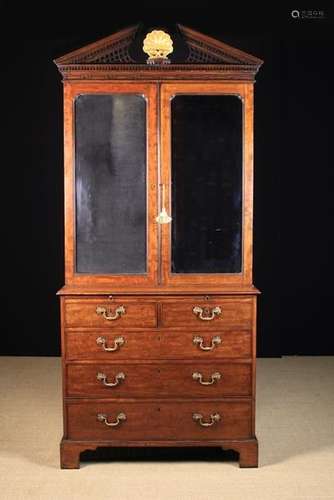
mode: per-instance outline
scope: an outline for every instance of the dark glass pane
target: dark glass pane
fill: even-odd
[[[172,102],[172,273],[241,273],[242,237],[242,102],[237,96],[217,95],[177,95]]]
[[[76,173],[76,269],[78,273],[135,274],[146,273],[146,103],[144,97],[137,95],[116,94],[112,95],[81,95],[75,101]]]

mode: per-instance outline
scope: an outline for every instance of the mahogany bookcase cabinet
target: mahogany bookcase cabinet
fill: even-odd
[[[256,301],[258,292],[252,282],[253,142],[253,84],[262,60],[184,26],[177,25],[175,32],[161,35],[168,38],[165,52],[158,47],[148,60],[141,49],[145,35],[135,25],[55,60],[63,79],[64,91],[65,231],[65,285],[59,292],[61,308],[64,436],[61,442],[61,468],[79,468],[81,451],[99,447],[206,446],[237,450],[241,467],[257,467],[258,449],[255,426]]]

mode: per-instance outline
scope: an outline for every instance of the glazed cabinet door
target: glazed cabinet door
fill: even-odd
[[[168,285],[196,285],[251,284],[251,274],[252,246],[251,242],[252,208],[252,92],[250,84],[226,83],[173,83],[162,85],[161,104],[161,183],[164,187],[164,206],[172,221],[161,225],[162,237],[162,272],[163,282]]]
[[[127,83],[72,83],[65,83],[65,148],[66,248],[66,278],[68,284],[84,284],[151,285],[157,282],[157,226],[154,219],[157,211],[157,157],[156,88],[155,84]]]

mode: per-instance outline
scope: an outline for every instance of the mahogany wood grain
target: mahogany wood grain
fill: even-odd
[[[257,338],[257,300],[254,296],[253,303],[253,313],[252,346],[252,433],[255,437],[256,427],[256,369],[256,352]],[[257,446],[258,444],[256,440],[256,460],[257,462],[258,450]],[[252,457],[255,453],[253,449]]]
[[[225,451],[231,449],[239,453],[239,468],[254,468],[258,467],[258,442],[256,436],[254,438],[247,440],[225,442],[222,447]]]
[[[60,299],[60,311],[61,343],[61,358],[62,380],[62,414],[64,435],[67,436],[67,421],[65,400],[67,379],[66,381],[66,354],[65,356],[66,348],[66,336],[64,322],[64,310],[65,298],[61,296]]]
[[[132,331],[122,330],[111,333],[105,330],[100,330],[96,329],[93,331],[90,330],[66,329],[66,359],[71,360],[81,360],[86,359],[112,361],[131,359],[142,359],[143,357],[148,359],[157,358],[160,352],[159,337],[156,331]],[[97,339],[102,337],[105,341],[105,348],[115,347],[115,339],[122,337],[124,344],[118,345],[118,349],[113,351],[106,351],[102,344],[97,344]]]
[[[222,342],[216,346],[213,350],[207,351],[201,349],[198,344],[194,344],[193,339],[199,333],[186,330],[163,329],[157,330],[123,330],[112,333],[101,330],[66,329],[64,352],[67,360],[81,360],[86,359],[112,361],[131,359],[159,359],[163,360],[184,359],[188,358],[208,361],[220,358],[250,358],[252,354],[252,337],[251,330],[233,330],[201,331],[200,335],[203,339],[204,346],[210,345],[213,337],[217,335],[221,338]],[[100,337],[104,338],[106,347],[114,346],[115,339],[121,336],[125,342],[115,351],[104,351],[102,344],[97,344],[96,340]]]
[[[121,400],[117,402],[111,402],[102,400],[81,402],[77,400],[67,403],[68,425],[68,438],[77,440],[84,439],[131,440],[152,440],[156,439],[181,440],[209,440],[251,438],[251,405],[248,399],[236,401],[202,400],[176,402],[171,400],[167,402],[142,401],[138,402],[133,402]],[[204,421],[210,421],[210,415],[219,413],[221,420],[210,427],[203,427],[197,422],[193,420],[193,413],[202,413]],[[104,423],[98,421],[97,414],[106,414],[109,422],[113,422],[121,411],[126,414],[126,420],[115,427],[109,427]]]
[[[251,395],[252,382],[251,378],[252,366],[248,363],[231,364],[220,362],[203,363],[198,361],[193,361],[186,363],[182,361],[178,363],[173,362],[153,364],[68,364],[66,376],[67,382],[67,397],[87,397],[128,398],[163,397],[170,398],[182,396],[191,398],[200,397],[206,398],[232,396],[247,396]],[[107,386],[97,379],[97,373],[106,374],[106,383],[115,383],[117,374],[123,373],[126,378],[120,380],[117,386]],[[193,373],[200,373],[203,377],[203,382],[212,381],[212,375],[217,373],[222,377],[211,385],[201,385],[200,381],[193,379]]]
[[[80,286],[64,285],[56,294],[60,296],[75,296],[79,295],[83,297],[89,295],[120,296],[132,295],[130,296],[144,295],[147,297],[154,295],[158,297],[171,296],[182,298],[196,294],[204,299],[208,296],[215,295],[258,295],[262,292],[252,285],[248,286],[216,285],[206,285],[204,289],[199,283],[191,285],[182,284],[182,286],[174,287],[160,285],[153,287],[148,286],[144,288],[140,286],[103,285],[97,284],[91,284],[91,286]]]
[[[252,329],[252,320],[253,310],[251,298],[230,299],[226,298],[221,298],[211,302],[193,300],[188,302],[162,303],[161,325],[164,327],[186,326],[188,329],[213,330],[228,328],[236,329],[241,328]],[[199,315],[193,312],[193,308],[198,306],[203,309],[207,308],[210,313],[212,309],[218,306],[221,308],[221,314],[216,316],[211,320],[206,320],[200,319]]]
[[[155,303],[141,303],[130,299],[109,301],[104,297],[100,298],[86,299],[66,299],[65,306],[65,323],[66,327],[80,326],[113,329],[134,327],[135,328],[142,327],[148,328],[157,326],[157,307]],[[124,306],[125,312],[116,319],[112,320],[105,319],[102,315],[96,312],[97,307],[102,307],[109,311],[111,315],[115,314],[116,307]]]
[[[162,80],[171,82],[188,80],[199,82],[209,82],[216,81],[220,83],[225,82],[241,83],[245,81],[254,84],[254,70],[240,70],[238,67],[229,65],[212,65],[214,64],[203,65],[203,69],[199,69],[199,65],[194,64],[180,65],[166,65],[165,69],[161,70],[161,66],[147,68],[149,67],[145,64],[135,66],[136,74],[126,65],[119,64],[115,65],[104,65],[100,64],[87,70],[84,66],[79,66],[71,65],[64,67],[58,66],[63,76],[64,81],[97,81],[101,83],[112,80],[115,81],[143,81],[158,82]]]
[[[118,440],[109,441],[105,440],[97,440],[91,441],[78,440],[74,441],[63,438],[61,442],[60,452],[61,454],[61,467],[65,469],[71,468],[76,469],[80,467],[80,453],[89,450],[93,450],[104,447],[193,447],[222,447],[223,450],[233,450],[239,453],[239,465],[241,468],[258,466],[258,443],[256,437],[248,439],[242,439],[206,440],[189,440],[185,441],[181,440],[176,441],[168,440],[156,440],[152,441],[138,440],[135,441],[125,440],[118,441]]]
[[[251,330],[232,330],[218,329],[214,331],[209,331],[204,328],[199,332],[194,330],[189,332],[189,330],[177,332],[173,330],[161,331],[160,340],[160,359],[179,359],[188,358],[208,361],[220,358],[251,358],[251,341],[252,337]],[[194,339],[197,335],[203,338],[203,346],[210,346],[214,336],[219,336],[221,340],[221,344],[216,344],[213,350],[202,350],[199,345],[194,343]]]
[[[60,465],[62,469],[76,469],[80,468],[80,453],[87,450],[96,450],[97,446],[93,443],[85,443],[84,445],[80,443],[76,443],[72,441],[69,441],[63,438],[60,444]]]

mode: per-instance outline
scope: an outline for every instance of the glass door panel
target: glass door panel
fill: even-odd
[[[76,187],[76,272],[96,274],[145,274],[147,270],[146,222],[147,218],[146,191],[146,102],[144,96],[123,94],[105,95],[86,94],[78,97],[75,102],[76,155],[75,159],[76,165],[75,181]]]
[[[249,235],[251,219],[251,207],[247,205],[247,214],[245,215],[245,197],[244,180],[245,166],[249,174],[252,159],[249,154],[245,160],[245,138],[251,128],[245,129],[244,111],[245,87],[241,84],[180,84],[166,84],[162,86],[162,181],[169,189],[166,205],[173,220],[162,228],[163,280],[169,284],[208,284],[241,283],[246,281],[250,257],[250,243],[247,238],[245,249],[245,227]]]
[[[241,273],[242,235],[242,102],[238,97],[225,95],[176,95],[171,102],[172,154],[171,168],[172,172],[172,252],[171,269],[172,273]]]
[[[155,284],[157,280],[157,228],[153,221],[157,211],[156,196],[152,195],[152,186],[157,186],[157,151],[156,86],[152,84],[104,84],[99,86],[74,84],[72,92],[74,164],[73,181],[68,177],[66,198],[74,205],[72,283],[99,283],[123,285]],[[72,158],[67,158],[68,165]],[[72,185],[74,190],[71,196]]]

